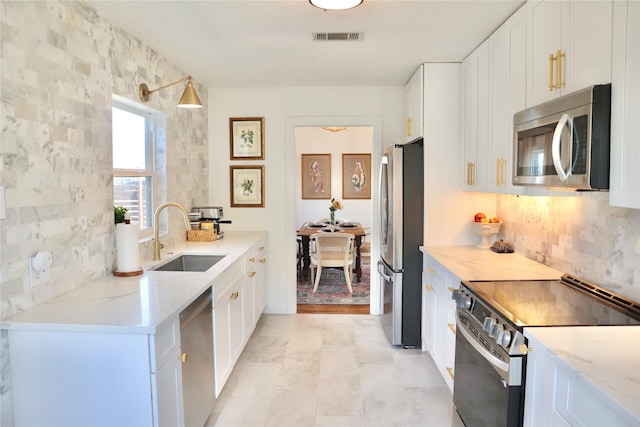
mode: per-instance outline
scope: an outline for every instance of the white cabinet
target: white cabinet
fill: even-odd
[[[153,335],[137,334],[99,333],[68,331],[9,330],[9,340],[14,398],[15,425],[90,425],[147,426],[182,426],[184,422],[182,407],[182,382],[181,373],[179,320],[175,318],[163,323]]]
[[[529,0],[527,4],[527,62],[529,72],[527,78],[527,106],[533,106],[563,94],[569,93],[594,84],[610,83],[611,77],[611,58],[612,0],[584,1]]]
[[[525,330],[525,336],[528,340],[528,347],[532,349],[527,356],[527,364],[524,418],[524,427],[551,426],[637,426],[638,421],[625,411],[620,409],[615,402],[596,390],[583,376],[580,372],[564,364],[560,363],[557,355]]]
[[[424,85],[423,66],[422,64],[413,75],[409,82],[406,84],[404,92],[405,96],[405,129],[404,142],[410,142],[418,138],[423,136],[423,89]]]
[[[610,196],[610,205],[615,206],[640,209],[640,148],[640,5],[639,1],[614,1],[613,41],[612,50],[612,106]]]
[[[432,358],[450,390],[453,391],[454,373],[455,339],[456,328],[455,317],[456,304],[452,299],[452,292],[460,287],[460,279],[449,271],[430,255],[424,253],[423,270],[423,279],[424,283],[423,302],[426,301],[428,305],[423,308],[422,317],[423,333],[423,350],[430,351]]]
[[[214,294],[213,319],[214,323],[214,364],[216,397],[218,397],[238,358],[245,342],[244,327],[243,301],[244,279],[242,272],[242,260],[238,260],[228,268],[214,281],[212,286]]]
[[[465,169],[463,189],[473,191],[487,191],[488,129],[489,107],[489,68],[488,39],[466,58],[463,62],[463,96],[464,116],[463,121],[464,171]]]
[[[264,270],[266,262],[266,241],[261,241],[249,250],[245,258],[245,287],[244,298],[245,334],[250,335],[253,331],[266,305],[266,296],[264,278]]]
[[[489,74],[489,146],[487,191],[498,193],[517,194],[522,194],[524,187],[512,185],[513,152],[513,114],[526,108],[526,6],[523,6],[515,13],[495,32],[491,35],[488,42]]]

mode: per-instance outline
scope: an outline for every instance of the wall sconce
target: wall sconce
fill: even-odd
[[[140,98],[144,103],[148,102],[151,94],[158,91],[185,81],[187,81],[186,87],[177,105],[178,107],[185,108],[202,108],[202,105],[192,84],[192,76],[187,77],[153,90],[149,90],[147,85],[143,83],[139,85],[139,94]]]

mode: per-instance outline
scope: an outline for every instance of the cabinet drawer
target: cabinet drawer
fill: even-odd
[[[218,304],[222,299],[223,301],[225,295],[238,277],[242,276],[242,261],[238,260],[230,266],[213,281],[212,286],[212,290],[214,301],[214,306]]]
[[[153,356],[151,359],[151,372],[156,372],[178,349],[180,345],[179,324],[178,316],[160,325],[155,334],[150,336],[150,342]]]
[[[265,259],[266,245],[265,240],[261,241],[247,252],[245,259],[245,273],[248,274],[253,271],[255,271],[259,263],[263,263],[267,260]]]

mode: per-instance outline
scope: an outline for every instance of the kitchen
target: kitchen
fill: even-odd
[[[14,40],[3,47],[3,182],[7,206],[7,219],[2,220],[2,319],[110,273],[115,257],[112,228],[111,176],[109,127],[111,93],[135,94],[140,81],[164,83],[180,76],[184,72],[165,62],[156,52],[80,4],[48,3],[44,12],[33,5],[20,7],[14,2],[3,2],[3,40]],[[169,128],[168,140],[176,144],[168,147],[169,181],[167,199],[189,206],[228,199],[228,157],[217,153],[228,145],[227,118],[264,114],[268,137],[266,207],[257,214],[253,209],[224,209],[233,222],[224,230],[269,229],[270,260],[267,269],[269,287],[267,313],[293,313],[295,309],[295,271],[284,268],[295,257],[294,238],[277,239],[294,232],[293,191],[278,191],[293,182],[293,127],[300,125],[374,125],[374,147],[379,147],[403,134],[403,87],[214,87],[206,88],[196,82],[197,90],[207,107],[205,112],[182,112],[174,108],[173,94],[158,93],[155,107],[167,113],[169,123],[179,123],[179,130]],[[610,207],[607,193],[591,193],[570,197],[537,197],[459,193],[454,196],[474,199],[469,206],[453,214],[461,225],[478,209],[497,214],[506,223],[504,239],[514,242],[519,253],[561,271],[575,272],[638,301],[640,217],[637,209]],[[32,290],[29,286],[27,260],[36,251],[46,249],[55,254],[51,283]],[[455,244],[445,239],[454,234],[460,239],[456,244],[473,245],[476,237],[453,226],[451,233],[436,236],[430,244]],[[75,102],[58,99],[50,104],[46,94],[59,88],[73,93],[79,90],[78,81],[84,82],[86,95],[74,94]],[[180,241],[180,217],[170,217],[170,235],[163,241],[168,247]],[[143,244],[143,258],[151,258],[151,244]],[[39,74],[48,76],[46,87],[37,87]],[[460,141],[460,134],[451,133],[443,141]],[[56,119],[57,126],[45,126],[41,121]],[[10,389],[3,387],[3,403],[10,393]],[[91,36],[85,34],[82,23],[92,30]],[[284,281],[278,271],[287,271]],[[3,360],[3,382],[7,370]],[[440,218],[450,214],[443,209]],[[47,36],[48,46],[40,42]],[[67,24],[63,18],[78,24]]]

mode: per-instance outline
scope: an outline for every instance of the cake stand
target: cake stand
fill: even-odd
[[[491,236],[497,235],[502,224],[501,222],[497,223],[492,223],[472,222],[472,228],[474,233],[482,237],[482,241],[475,247],[482,249],[490,249],[492,245],[492,241]]]

